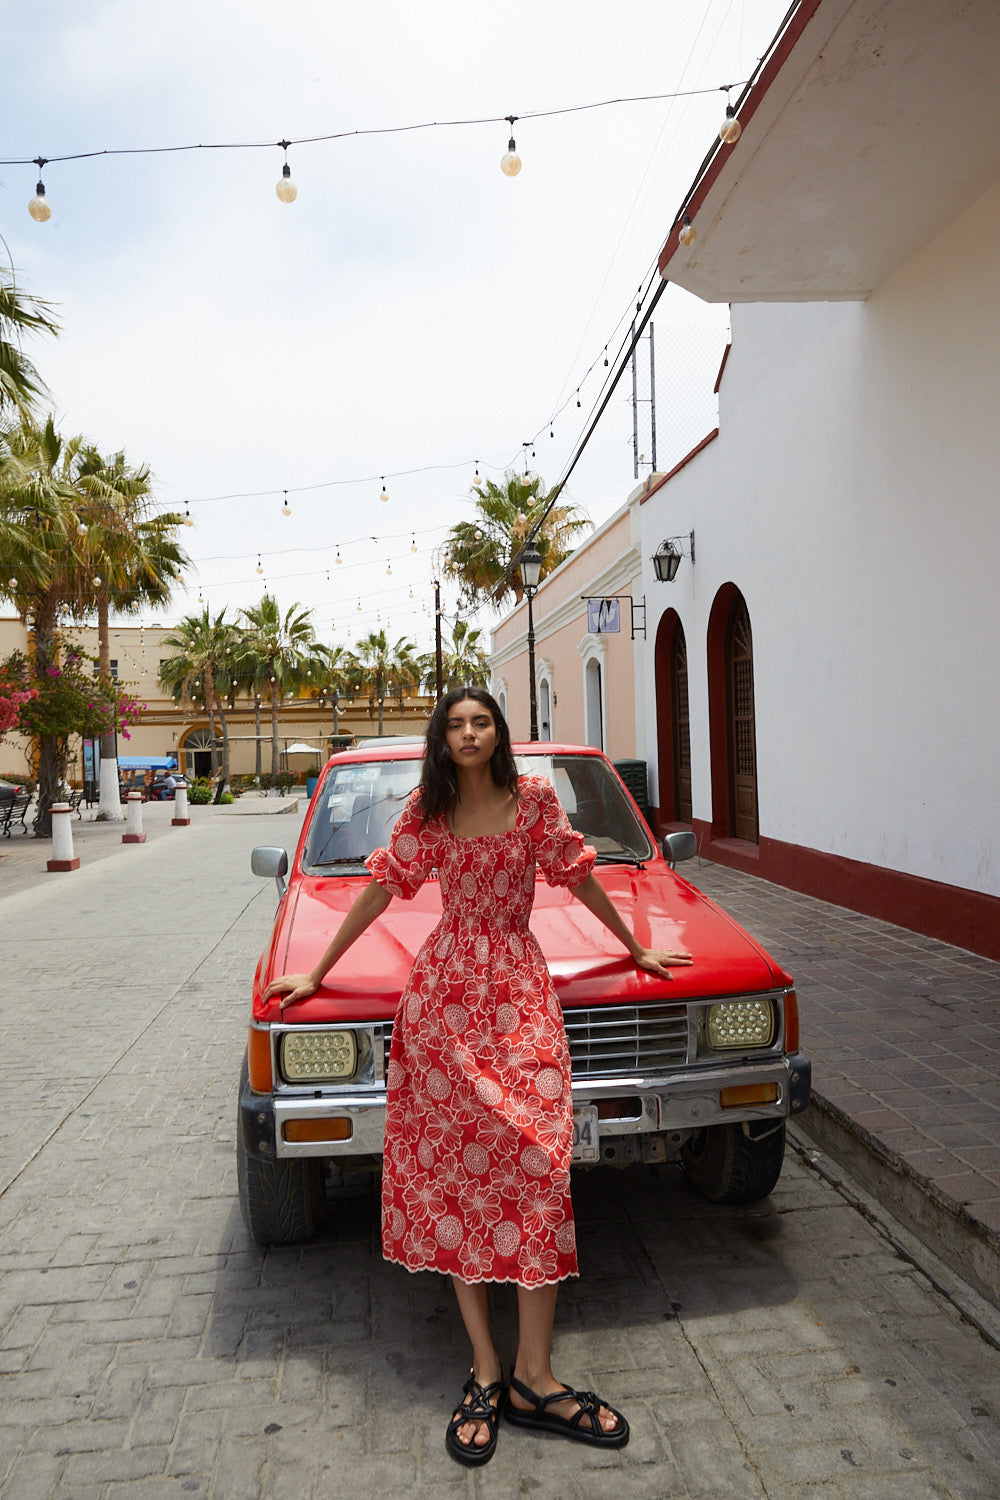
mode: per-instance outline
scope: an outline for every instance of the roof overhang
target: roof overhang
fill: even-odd
[[[995,181],[1000,171],[1000,90],[995,86],[1000,55],[1000,3],[987,0],[801,0],[737,107],[743,131],[737,143],[712,150],[678,215],[658,262],[662,276],[710,302],[863,299]],[[686,213],[698,235],[694,245],[682,246],[677,238]]]

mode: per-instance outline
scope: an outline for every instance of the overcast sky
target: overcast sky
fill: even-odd
[[[535,439],[533,470],[555,484],[580,438],[636,299],[725,109],[722,92],[521,120],[513,127],[524,170],[513,180],[499,171],[510,128],[503,117],[641,95],[717,88],[748,78],[787,9],[786,0],[508,0],[488,7],[463,0],[376,0],[349,6],[330,0],[176,0],[160,7],[127,0],[21,0],[5,8],[0,154],[4,160],[145,147],[263,142],[491,116],[500,122],[363,136],[291,147],[288,156],[298,200],[285,206],[274,195],[284,156],[277,147],[97,156],[43,168],[52,219],[39,226],[26,214],[38,169],[0,165],[0,252],[26,289],[57,304],[61,338],[30,348],[51,389],[58,426],[152,466],[159,505],[192,514],[182,538],[196,565],[164,618],[172,622],[204,599],[215,609],[257,602],[266,583],[284,609],[297,601],[313,609],[319,637],[348,645],[378,624],[430,646],[433,552],[453,523],[470,515],[473,470],[499,482]],[[658,468],[669,467],[713,425],[712,386],[726,335],[727,313],[670,288],[655,314]],[[600,525],[634,488],[630,378],[624,380],[573,476],[567,494]],[[641,446],[649,466],[648,407],[640,407]]]

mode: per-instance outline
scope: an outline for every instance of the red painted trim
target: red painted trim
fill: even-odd
[[[698,838],[700,853],[708,859],[814,897],[874,917],[995,960],[1000,960],[1000,897],[927,879],[763,836],[758,845],[713,836],[709,823],[695,819],[692,826]],[[661,835],[672,826],[656,824]]]
[[[146,842],[147,835],[143,834],[138,835],[132,834],[124,834],[121,841],[125,844],[138,843],[142,843]]]
[[[803,0],[739,110],[738,117],[744,130],[757,111],[823,0]],[[667,238],[658,260],[660,276],[666,277],[669,262],[680,247],[678,238],[685,214],[693,220],[719,177],[731,153],[739,149],[739,142],[729,145],[719,142],[717,151],[701,179],[691,191]]]
[[[190,818],[184,819],[173,818],[171,821],[171,826],[185,827],[190,825],[191,820]]]
[[[66,872],[75,870],[80,867],[80,857],[75,857],[70,860],[60,860],[50,859],[47,863],[46,869],[51,872]]]
[[[683,469],[720,434],[717,427],[708,434],[683,458],[669,471],[658,479],[640,498],[640,505],[645,504],[647,500],[664,486]]]
[[[720,389],[723,376],[732,346],[731,340],[725,347],[714,387],[714,394],[718,395]]]

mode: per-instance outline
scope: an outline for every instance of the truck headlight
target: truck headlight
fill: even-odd
[[[352,1030],[306,1031],[285,1032],[281,1040],[280,1066],[283,1077],[290,1083],[303,1083],[341,1081],[351,1078],[356,1071],[358,1050],[355,1034]]]
[[[744,999],[735,1001],[714,1004],[708,1007],[706,1022],[706,1041],[712,1050],[736,1050],[771,1046],[776,1034],[776,1008],[771,999]]]

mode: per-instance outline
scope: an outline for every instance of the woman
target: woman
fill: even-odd
[[[495,1452],[500,1409],[511,1423],[607,1447],[622,1447],[630,1436],[626,1418],[591,1393],[575,1391],[555,1380],[549,1360],[558,1281],[577,1273],[570,1181],[572,1113],[569,1057],[558,999],[537,942],[528,926],[537,866],[551,883],[567,886],[619,939],[639,967],[669,979],[668,964],[690,963],[688,954],[644,950],[627,928],[593,873],[594,853],[570,825],[547,778],[517,774],[506,723],[495,700],[480,688],[452,690],[436,707],[428,727],[422,777],[393,831],[389,846],[367,859],[372,876],[312,973],[274,979],[263,998],[282,995],[282,1009],[314,993],[331,967],[396,895],[409,900],[433,869],[439,874],[444,916],[415,959],[394,1023],[388,1070],[382,1197],[382,1253],[410,1270],[435,1269],[451,1276],[472,1349],[472,1373],[445,1435],[449,1453],[465,1465],[486,1463]],[[508,1389],[490,1331],[487,1284],[512,1280],[518,1287],[519,1346]]]

